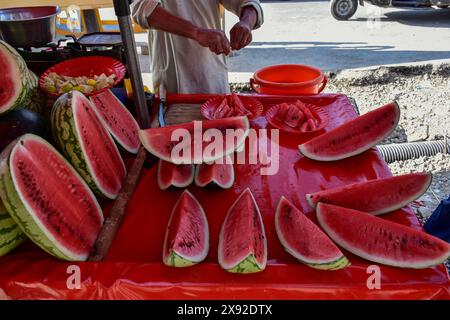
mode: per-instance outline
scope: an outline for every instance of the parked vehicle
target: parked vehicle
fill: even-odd
[[[330,10],[333,17],[338,20],[347,20],[352,17],[355,13],[359,5],[364,6],[365,1],[366,2],[376,6],[386,8],[390,7],[407,8],[420,8],[436,6],[436,7],[444,9],[448,8],[450,4],[450,0],[331,0],[330,5]]]

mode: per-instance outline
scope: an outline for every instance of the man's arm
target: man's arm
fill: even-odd
[[[143,14],[145,21],[141,21],[143,25],[156,29],[171,33],[192,39],[198,42],[201,46],[210,48],[208,49],[217,54],[223,54],[228,55],[230,52],[230,44],[223,31],[201,28],[196,26],[192,23],[184,19],[175,16],[158,4],[154,5],[155,0],[142,0],[137,2],[133,15],[136,20],[142,19]],[[150,6],[150,9],[145,10],[145,6]],[[146,13],[146,11],[151,11],[150,13]],[[140,4],[142,8],[138,8]]]
[[[230,32],[230,40],[232,49],[238,50],[248,45],[252,40],[252,31],[262,25],[264,19],[263,16],[263,12],[259,0],[221,0],[221,2],[226,9],[234,13],[239,17],[240,21],[234,25]]]
[[[257,21],[258,17],[256,10],[253,6],[247,6],[242,9],[240,17],[240,21],[234,25],[230,31],[231,47],[234,50],[239,50],[244,47],[251,43],[252,39],[252,31],[256,26]]]

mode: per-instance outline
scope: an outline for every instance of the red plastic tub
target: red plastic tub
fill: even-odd
[[[317,94],[323,91],[328,80],[321,70],[310,66],[298,64],[286,64],[284,65],[277,65],[266,67],[255,72],[253,78],[249,80],[252,87],[256,92],[263,94],[278,95],[300,95]]]

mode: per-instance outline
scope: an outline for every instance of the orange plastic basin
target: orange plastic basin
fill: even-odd
[[[310,66],[295,64],[286,64],[284,65],[276,65],[263,68],[255,72],[252,79],[250,79],[250,83],[254,91],[262,94],[281,95],[294,95],[317,94],[323,91],[328,80],[321,70]]]

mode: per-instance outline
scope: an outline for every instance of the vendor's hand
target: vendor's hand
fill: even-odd
[[[252,40],[252,29],[247,23],[243,21],[238,21],[240,22],[236,23],[230,31],[231,48],[234,50],[239,50],[243,48],[249,44]]]
[[[230,52],[230,44],[224,32],[222,31],[211,29],[198,29],[194,38],[200,45],[204,47],[208,47],[211,51],[217,54],[223,54],[228,55]]]

